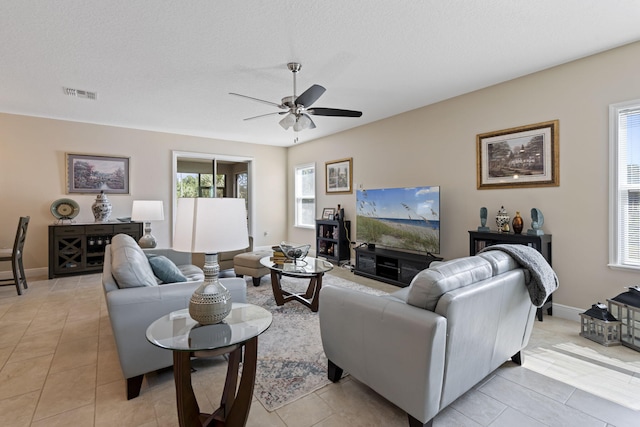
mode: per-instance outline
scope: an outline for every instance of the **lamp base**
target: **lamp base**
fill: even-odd
[[[196,290],[191,297],[189,304],[189,313],[192,318],[203,325],[215,324],[220,322],[229,315],[232,306],[231,293],[218,281],[219,267],[217,260],[217,254],[205,254],[205,262],[203,270],[205,277],[204,282]]]
[[[141,248],[155,248],[157,244],[155,237],[151,234],[151,227],[150,222],[145,222],[145,234],[139,239],[138,243]]]
[[[150,234],[145,234],[139,239],[138,243],[141,248],[154,248],[158,245],[154,236]]]

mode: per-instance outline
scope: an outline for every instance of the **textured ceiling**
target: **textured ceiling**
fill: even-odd
[[[270,1],[68,0],[46,1],[0,0],[0,108],[2,112],[282,146],[292,145],[296,135],[302,143],[619,46],[640,40],[640,0],[410,0],[396,1],[382,0]],[[280,128],[278,114],[248,121],[243,118],[279,111],[274,107],[227,94],[235,92],[277,103],[292,93],[292,76],[285,64],[292,61],[303,63],[298,78],[298,94],[315,83],[328,90],[313,106],[363,110],[362,118],[313,117],[318,128],[297,133]],[[63,95],[63,86],[98,92],[97,102]]]

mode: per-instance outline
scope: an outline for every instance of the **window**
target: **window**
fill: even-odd
[[[640,99],[632,102],[610,105],[610,112],[610,246],[610,266],[635,269],[640,269]]]
[[[315,227],[315,164],[295,166],[295,226],[304,227]]]
[[[249,173],[245,172],[235,174],[236,181],[235,190],[235,198],[241,198],[248,199],[248,174]]]
[[[220,198],[222,197],[226,197],[226,175],[222,174],[218,174],[217,176],[216,174],[216,197]]]

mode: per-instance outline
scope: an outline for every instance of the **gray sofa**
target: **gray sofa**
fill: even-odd
[[[123,376],[127,381],[127,399],[139,396],[144,374],[173,365],[172,352],[155,346],[148,342],[145,335],[147,327],[155,320],[173,311],[188,307],[190,297],[203,280],[204,276],[201,269],[191,264],[191,254],[178,252],[168,249],[153,249],[143,251],[131,236],[120,234],[112,237],[111,244],[106,246],[102,279],[103,288]],[[185,278],[186,282],[165,283],[155,275],[159,269],[150,265],[149,257],[165,257],[173,263],[162,262],[176,267]],[[221,278],[221,283],[228,288],[234,302],[246,302],[246,283],[243,279],[233,278]]]
[[[529,289],[531,274],[509,255],[500,251],[490,251],[473,256],[435,264],[416,275],[410,286],[388,295],[376,296],[344,288],[324,286],[320,294],[319,314],[322,341],[329,364],[329,380],[338,381],[344,370],[408,413],[410,426],[430,426],[436,415],[510,358],[519,365],[523,360],[521,350],[527,346],[536,312]]]

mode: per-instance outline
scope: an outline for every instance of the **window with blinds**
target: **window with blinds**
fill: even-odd
[[[315,227],[315,164],[306,164],[306,165],[295,166],[295,226],[302,227]]]
[[[627,103],[617,104],[610,106],[610,203],[610,266],[640,269],[640,99]]]

